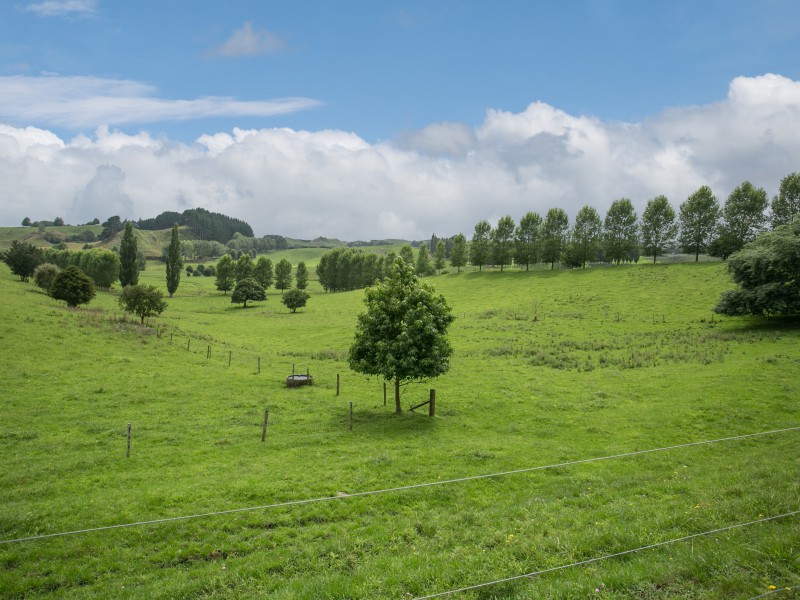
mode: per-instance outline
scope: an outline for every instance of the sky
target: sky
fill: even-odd
[[[793,0],[673,0],[665,3],[634,0],[533,0],[303,1],[288,2],[228,1],[9,0],[0,6],[0,226],[19,226],[24,217],[78,224],[115,215],[131,220],[199,207],[248,221],[257,235],[280,234],[295,238],[337,237],[347,241],[391,238],[418,239],[463,233],[470,238],[476,222],[564,208],[572,219],[583,205],[592,205],[602,216],[615,199],[629,198],[640,215],[649,200],[663,193],[675,209],[700,186],[709,185],[721,203],[746,179],[774,196],[783,177],[800,169],[800,4]]]

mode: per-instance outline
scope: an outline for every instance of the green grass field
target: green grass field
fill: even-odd
[[[448,596],[455,598],[754,598],[775,588],[773,598],[800,598],[800,524],[799,511],[800,327],[796,321],[772,319],[721,319],[710,312],[720,292],[732,286],[721,263],[609,267],[575,271],[451,273],[429,279],[453,307],[453,367],[446,376],[404,389],[403,408],[426,400],[431,386],[437,390],[437,416],[429,418],[426,409],[394,415],[391,394],[384,407],[382,382],[349,372],[345,360],[364,292],[326,294],[312,280],[309,306],[292,315],[273,289],[266,300],[244,310],[214,289],[213,278],[184,277],[166,312],[143,329],[119,312],[114,293],[101,292],[89,306],[72,311],[0,269],[0,399],[0,596],[10,598],[417,598],[508,579]],[[316,378],[312,388],[287,389],[282,384],[293,368]],[[163,265],[149,264],[140,281],[164,287]],[[293,249],[285,256],[314,264],[316,253]],[[772,433],[699,445],[677,446],[764,432]],[[261,441],[264,410],[270,411],[265,443]],[[131,454],[126,458],[127,423],[132,425]],[[609,558],[603,557],[649,546],[656,547]],[[743,526],[662,544],[736,525]],[[510,578],[553,569],[535,577]]]

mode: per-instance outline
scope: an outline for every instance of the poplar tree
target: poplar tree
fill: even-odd
[[[133,230],[132,222],[127,220],[120,245],[120,264],[119,279],[120,283],[123,288],[129,285],[137,285],[139,272],[138,253],[137,240]]]
[[[172,228],[171,239],[168,249],[166,259],[166,276],[167,290],[171,299],[179,285],[183,264],[180,252],[180,240],[178,230],[178,225],[174,224]]]
[[[460,233],[453,237],[453,247],[451,253],[450,261],[452,266],[457,268],[457,272],[460,273],[462,267],[463,267],[467,264],[468,258],[466,238],[463,234]]]

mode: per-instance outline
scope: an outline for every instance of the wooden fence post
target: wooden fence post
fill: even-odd
[[[429,417],[433,417],[435,413],[435,397],[436,393],[434,388],[430,390],[429,403]]]
[[[337,373],[336,382],[336,396],[338,397],[340,394],[340,375],[341,374]]]
[[[207,359],[211,358],[210,357],[211,347],[212,346],[208,345],[207,350]]]
[[[187,351],[191,350],[190,349],[190,340],[191,342],[190,337],[187,341]]]
[[[261,360],[259,355],[258,360],[258,364],[257,371],[260,375],[261,367]]]
[[[232,366],[231,365],[232,351],[229,351],[229,356],[228,367]]]
[[[126,457],[130,457],[131,441],[131,434],[132,424],[128,422],[127,431],[127,446]]]
[[[269,411],[265,409],[264,418],[262,432],[262,440],[260,441],[264,442],[265,441],[267,428]]]
[[[383,405],[386,406],[387,400],[387,388],[385,380],[383,383]]]

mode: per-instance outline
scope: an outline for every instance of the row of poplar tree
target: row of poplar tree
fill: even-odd
[[[603,220],[593,207],[586,205],[579,210],[571,228],[566,212],[560,208],[549,209],[544,218],[534,212],[527,212],[516,226],[511,216],[502,217],[493,229],[486,219],[476,224],[468,255],[472,266],[497,265],[502,269],[513,262],[526,267],[542,262],[551,264],[551,269],[557,262],[569,267],[582,267],[591,262],[617,263],[637,260],[641,254],[652,257],[654,262],[661,256],[676,250],[695,255],[705,254],[726,259],[768,228],[788,223],[800,213],[800,173],[792,173],[781,181],[779,192],[770,203],[766,191],[746,181],[732,191],[722,207],[709,186],[702,186],[682,203],[677,214],[664,195],[649,200],[640,218],[636,212],[631,201],[626,198],[613,201]],[[457,263],[463,261],[463,256],[457,256]]]

